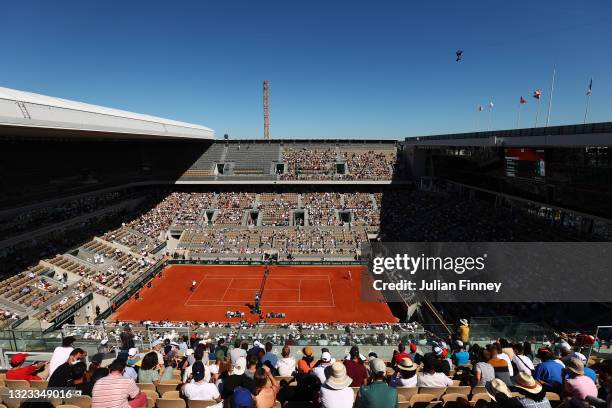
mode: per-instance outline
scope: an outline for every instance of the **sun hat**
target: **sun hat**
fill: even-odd
[[[405,357],[407,358],[402,358],[402,359],[397,366],[399,370],[406,371],[413,371],[417,370],[417,365],[413,363],[412,359]]]
[[[232,374],[235,375],[243,375],[246,369],[246,358],[240,356],[234,364],[232,370]]]
[[[537,382],[532,376],[522,372],[521,372],[513,377],[514,383],[514,387],[524,390],[531,394],[539,394],[542,390],[542,385]]]
[[[491,397],[493,401],[496,401],[495,395],[499,394],[503,394],[509,398],[512,398],[512,394],[508,387],[502,380],[496,378],[491,381],[486,382],[485,387],[487,394]]]
[[[130,356],[134,356],[138,354],[138,349],[134,347],[128,350],[128,355]]]
[[[345,365],[341,362],[337,362],[331,365],[331,373],[325,382],[326,385],[331,388],[336,390],[340,390],[345,388],[349,386],[352,382],[352,380],[347,374]]]
[[[584,364],[579,358],[573,357],[567,361],[565,365],[566,369],[577,375],[583,375],[584,373]]]
[[[384,361],[379,358],[375,358],[370,361],[370,368],[373,373],[377,374],[386,372],[386,365]]]
[[[321,356],[321,360],[324,362],[330,362],[331,360],[331,354],[328,352],[323,352]]]
[[[466,326],[470,324],[469,323],[467,319],[460,319],[459,321],[461,324]]]
[[[456,340],[455,342],[456,346],[461,347],[465,346],[464,345],[464,343],[460,340]]]

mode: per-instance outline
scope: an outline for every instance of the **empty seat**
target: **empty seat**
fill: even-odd
[[[162,398],[167,399],[178,399],[180,398],[180,394],[179,391],[173,390],[175,391],[167,391],[162,394]]]

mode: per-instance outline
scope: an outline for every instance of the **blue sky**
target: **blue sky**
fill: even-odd
[[[486,130],[489,112],[477,113],[476,107],[493,97],[492,129],[516,127],[518,100],[522,94],[529,101],[522,111],[522,125],[533,126],[536,104],[530,93],[540,87],[544,93],[540,123],[544,121],[553,65],[558,66],[551,120],[553,125],[583,122],[587,81],[594,79],[589,121],[612,121],[612,4],[609,0],[589,1],[478,0],[470,1],[261,1],[252,0],[192,1],[50,1],[4,2],[0,27],[0,86],[4,86],[206,125],[215,129],[219,138],[226,132],[233,138],[262,138],[262,79],[270,80],[271,133],[274,138],[334,137],[343,138],[402,138],[407,136],[469,131]],[[456,64],[454,53],[459,48],[464,50],[463,62]]]

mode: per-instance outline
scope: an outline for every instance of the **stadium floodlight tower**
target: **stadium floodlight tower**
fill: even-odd
[[[269,128],[269,81],[264,79],[263,84],[263,102],[264,124],[264,139],[270,139]]]

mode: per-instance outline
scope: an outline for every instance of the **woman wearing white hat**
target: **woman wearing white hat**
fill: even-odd
[[[342,362],[337,362],[332,364],[329,378],[325,382],[322,386],[320,392],[320,401],[322,408],[352,408],[354,403],[354,391],[348,386],[352,383],[352,379],[347,375],[346,368]]]

